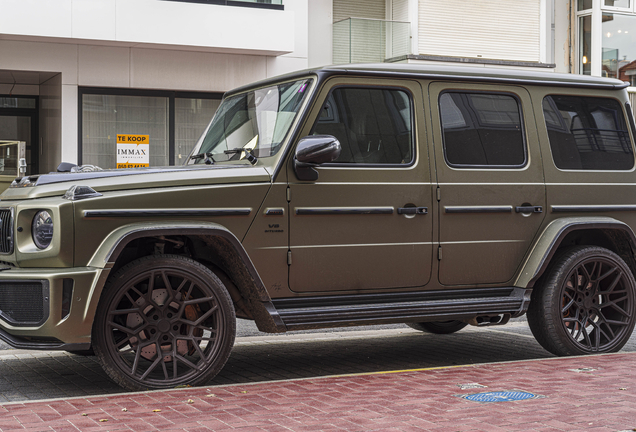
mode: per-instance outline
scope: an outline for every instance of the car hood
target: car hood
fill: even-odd
[[[87,172],[61,173],[52,173],[28,176],[28,185],[22,186],[13,186],[4,191],[0,196],[1,201],[59,196],[63,195],[69,188],[76,185],[89,186],[98,192],[115,191],[119,190],[186,186],[229,183],[255,183],[268,182],[272,179],[266,168],[244,164],[228,164],[224,165],[196,165],[107,170]]]

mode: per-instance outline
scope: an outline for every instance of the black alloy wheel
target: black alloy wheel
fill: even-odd
[[[556,258],[543,279],[543,283],[534,290],[528,314],[529,325],[538,342],[547,350],[557,355],[577,355],[615,352],[620,350],[630,338],[635,322],[636,283],[630,269],[620,257],[610,250],[593,246],[584,246],[567,249]]]
[[[437,334],[449,334],[454,333],[466,327],[468,324],[464,322],[455,320],[450,320],[448,321],[427,322],[407,323],[408,326],[414,329],[430,333]]]
[[[112,277],[105,288],[97,311],[93,333],[93,346],[100,363],[110,377],[119,385],[130,390],[161,389],[185,385],[197,385],[204,384],[219,372],[227,360],[234,342],[236,328],[234,308],[227,290],[213,272],[203,265],[191,259],[179,256],[158,255],[141,258],[125,266]]]

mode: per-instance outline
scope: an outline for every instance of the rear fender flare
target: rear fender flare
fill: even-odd
[[[561,243],[568,234],[577,230],[604,230],[619,231],[628,241],[633,251],[636,251],[636,237],[632,229],[625,223],[610,217],[573,217],[569,218],[563,218],[552,221],[544,230],[534,245],[520,272],[515,281],[514,286],[522,288],[531,289],[547,268],[551,260]]]

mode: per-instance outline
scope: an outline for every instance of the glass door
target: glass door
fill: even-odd
[[[28,97],[6,97],[0,96],[0,141],[22,141],[26,143],[26,176],[39,173],[38,157],[39,153],[38,138],[38,131],[37,98]],[[0,168],[0,176],[5,175]]]

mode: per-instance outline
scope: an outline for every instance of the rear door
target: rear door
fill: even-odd
[[[423,286],[430,280],[432,260],[432,217],[428,212],[431,208],[433,190],[425,141],[422,90],[417,81],[403,80],[333,78],[322,89],[309,124],[300,135],[323,134],[336,136],[342,146],[342,152],[337,161],[315,168],[319,175],[317,181],[301,181],[296,178],[291,161],[288,166],[289,191],[290,247],[289,285],[294,292],[352,291]]]
[[[444,285],[504,284],[513,278],[538,231],[545,214],[545,189],[542,164],[530,96],[523,87],[436,82],[429,86],[440,203],[439,282]]]

